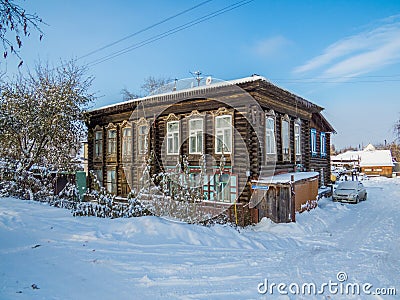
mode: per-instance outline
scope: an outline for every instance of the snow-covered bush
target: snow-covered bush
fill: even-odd
[[[150,213],[138,200],[135,191],[130,192],[127,197],[127,201],[117,200],[116,199],[115,195],[108,193],[106,189],[100,185],[100,183],[95,173],[91,172],[90,174],[94,187],[87,192],[84,198],[88,199],[90,201],[80,201],[73,209],[73,216],[93,216],[105,218],[135,217],[150,215]]]

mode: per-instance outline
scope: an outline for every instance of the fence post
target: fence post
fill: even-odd
[[[295,184],[294,175],[291,175],[291,183],[290,181],[291,193],[290,199],[291,207],[291,221],[294,222],[295,222],[295,195],[294,186]]]

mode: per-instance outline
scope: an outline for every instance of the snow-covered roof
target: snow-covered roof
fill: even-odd
[[[376,149],[372,144],[368,144],[364,149],[364,151],[375,151]]]
[[[360,162],[360,167],[386,166],[393,166],[393,162],[390,150],[375,150],[375,147],[370,144],[362,151],[347,151],[343,153],[339,154],[335,156],[331,156],[331,161],[334,162],[348,161],[356,162]]]
[[[364,151],[346,151],[346,152],[339,154],[335,156],[331,156],[331,160],[334,161],[358,161],[363,152]]]
[[[291,179],[291,176],[294,175],[294,182],[299,181],[319,176],[319,172],[293,172],[289,173],[285,173],[263,178],[261,178],[257,180],[252,181],[252,183],[257,184],[259,183],[264,184],[273,184],[286,183],[290,183]]]
[[[203,85],[174,91],[170,91],[158,94],[155,94],[139,98],[132,99],[127,101],[112,104],[93,109],[88,111],[89,112],[100,110],[116,106],[122,104],[134,103],[151,99],[155,97],[160,97],[173,94],[178,94],[197,91],[207,91],[208,89],[226,86],[237,85],[260,80],[269,82],[265,77],[258,75],[251,76],[233,80],[216,82],[217,83],[212,83],[208,85]]]
[[[393,162],[392,157],[390,150],[377,150],[373,151],[369,150],[371,151],[363,151],[362,156],[361,155],[360,167],[365,167],[384,166],[394,166]]]

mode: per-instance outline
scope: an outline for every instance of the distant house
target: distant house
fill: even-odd
[[[178,162],[182,163],[182,157],[186,158],[190,173],[187,178],[195,180],[203,173],[205,180],[201,187],[204,198],[204,205],[224,207],[230,211],[235,205],[235,211],[241,212],[239,218],[242,225],[257,222],[261,216],[271,217],[278,222],[291,221],[289,214],[281,212],[290,207],[287,201],[295,201],[290,193],[285,197],[270,193],[262,208],[258,206],[248,207],[256,186],[255,181],[262,180],[264,176],[303,171],[308,171],[312,180],[316,180],[316,187],[330,183],[330,134],[336,132],[322,114],[322,107],[278,87],[261,76],[252,76],[227,82],[211,83],[211,79],[206,85],[177,90],[173,87],[169,91],[92,110],[87,113],[88,139],[88,168],[95,173],[103,186],[111,193],[124,197],[134,188],[138,191],[142,185],[143,164],[147,157],[153,156],[153,164],[151,170],[153,174],[175,170]],[[206,173],[202,172],[202,159],[207,169]]]
[[[394,165],[392,156],[390,150],[376,150],[372,144],[370,144],[361,151],[347,151],[338,155],[331,157],[331,164],[337,167],[358,168],[360,171],[368,176],[382,176],[391,177],[392,175]]]
[[[363,152],[361,156],[360,165],[361,172],[365,173],[368,176],[381,176],[392,177],[394,162],[393,164],[393,159],[390,150],[377,150],[370,144]]]
[[[359,167],[361,156],[362,151],[350,150],[347,151],[339,154],[335,156],[331,156],[331,165],[335,167],[344,167],[348,169],[351,169]]]

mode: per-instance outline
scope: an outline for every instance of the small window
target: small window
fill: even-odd
[[[267,117],[266,120],[266,154],[276,154],[275,132],[275,119],[272,117]]]
[[[111,193],[112,194],[116,194],[117,192],[116,175],[116,171],[114,170],[107,170],[107,192]]]
[[[108,130],[108,155],[114,155],[116,154],[117,146],[117,132],[115,129],[112,129]]]
[[[94,157],[96,158],[100,158],[102,155],[102,142],[103,140],[102,135],[102,131],[97,131],[95,132],[94,149]]]
[[[295,146],[295,153],[296,157],[301,156],[301,128],[300,124],[296,123],[295,122],[294,128]]]
[[[189,154],[202,154],[203,152],[203,119],[191,119],[189,122]]]
[[[172,121],[167,123],[167,154],[171,155],[179,154],[179,121]]]
[[[321,157],[326,157],[327,153],[326,152],[326,136],[325,132],[321,132],[320,137],[320,147]]]
[[[312,128],[311,131],[311,150],[312,156],[315,156],[317,153],[317,134],[316,129]]]
[[[222,116],[217,116],[215,119],[215,153],[218,154],[231,154],[232,150],[232,116],[230,115],[224,115]]]
[[[282,142],[282,149],[283,161],[290,161],[290,139],[289,120],[285,118],[283,119],[282,120],[282,126],[281,130]]]
[[[132,128],[128,127],[124,127],[122,131],[122,156],[130,156],[132,153]]]
[[[103,174],[102,169],[95,169],[94,172],[95,177],[94,180],[97,180],[100,187],[104,186],[103,185]]]
[[[146,154],[148,151],[148,126],[146,125],[142,125],[138,126],[138,153],[141,154]]]

